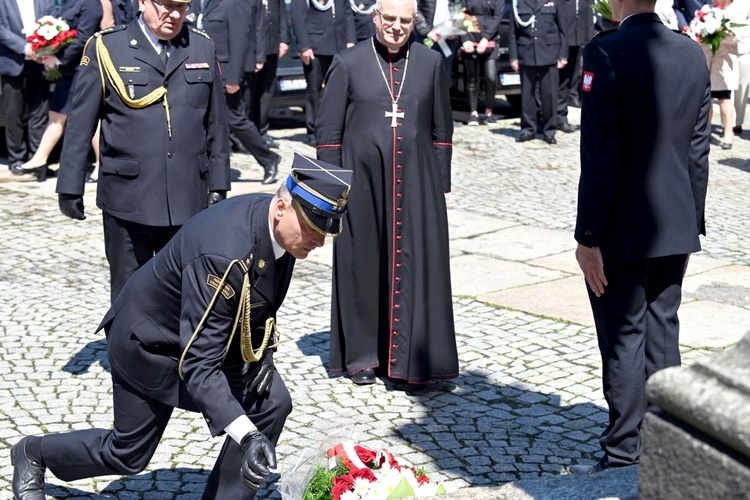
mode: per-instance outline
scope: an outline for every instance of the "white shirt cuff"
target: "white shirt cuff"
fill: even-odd
[[[224,428],[225,432],[235,441],[239,444],[245,435],[249,433],[257,430],[256,426],[252,422],[246,415],[241,415]]]

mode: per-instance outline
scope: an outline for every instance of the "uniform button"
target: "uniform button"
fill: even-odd
[[[403,221],[397,221],[396,225],[399,226],[401,226],[402,222]]]
[[[398,275],[396,278],[395,276],[395,281],[400,281],[401,279]]]
[[[397,136],[397,140],[400,141],[403,139],[403,136]]]
[[[402,155],[402,151],[398,150],[400,151],[397,151],[397,155]]]
[[[402,179],[397,179],[397,183],[399,184],[402,183]]]
[[[396,235],[396,240],[400,240],[401,238],[401,237],[399,234],[397,237]]]
[[[587,236],[589,236],[593,233],[589,230],[586,230],[584,234]]]
[[[395,69],[394,67],[394,71],[397,72],[399,71],[399,68],[396,67]]]
[[[200,75],[198,78],[199,81],[202,81],[202,77]]]
[[[394,293],[396,294],[394,295],[398,295],[400,294],[400,290],[396,290]],[[396,333],[395,331],[394,333]]]
[[[128,82],[131,83],[134,81],[131,79],[129,79]]]
[[[168,81],[164,81],[163,85],[165,88],[169,86],[169,81],[167,80]]]
[[[173,156],[174,155],[170,152],[167,153],[168,158],[172,158]]]
[[[401,212],[402,210],[402,208],[401,207],[397,207],[397,212]]]
[[[395,252],[398,254],[399,254],[403,251],[400,249],[399,249]]]
[[[397,169],[401,169],[402,167],[402,165],[397,165]]]

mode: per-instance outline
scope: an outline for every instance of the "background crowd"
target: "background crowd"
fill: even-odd
[[[450,22],[453,0],[419,0],[413,39],[430,43],[442,37],[449,52],[444,52],[436,42],[432,48],[442,54],[450,81],[465,78],[463,103],[469,110],[468,125],[495,124],[494,101],[483,96],[496,95],[499,74],[515,71],[521,75],[521,129],[517,141],[533,140],[539,133],[548,144],[555,144],[555,131],[570,133],[576,130],[567,120],[568,105],[580,106],[581,62],[582,48],[594,34],[617,25],[592,10],[593,0],[468,0],[459,4],[475,19],[479,31],[447,37],[435,28]],[[280,157],[270,150],[278,146],[268,134],[271,125],[269,117],[279,59],[295,57],[302,61],[307,88],[305,103],[306,143],[315,146],[314,122],[319,108],[324,77],[335,54],[375,34],[372,19],[375,1],[297,0],[243,1],[193,0],[184,23],[206,30],[212,38],[247,37],[245,67],[228,87],[227,98],[232,145],[234,152],[251,153],[264,169],[263,183],[274,182]],[[0,5],[0,60],[8,165],[13,174],[33,173],[41,181],[56,174],[47,167],[51,156],[62,137],[70,110],[75,73],[87,38],[99,30],[131,22],[139,12],[138,0],[1,0]],[[742,131],[750,77],[750,0],[714,0],[739,25],[723,38],[716,54],[703,45],[712,78],[712,96],[718,104],[722,125],[712,142],[727,150],[732,147],[733,135]],[[78,31],[77,40],[54,55],[36,56],[22,31],[46,14],[62,18]],[[655,11],[667,27],[687,32],[697,10],[713,0],[658,0]],[[87,182],[95,182],[91,175],[98,162],[98,135],[93,136]],[[62,76],[53,84],[42,77],[43,70],[58,67]],[[211,13],[219,5],[237,3],[230,15]],[[295,39],[297,52],[289,53]],[[344,15],[330,15],[337,10]]]

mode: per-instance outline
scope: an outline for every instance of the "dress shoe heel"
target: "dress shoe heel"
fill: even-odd
[[[263,185],[267,185],[273,183],[276,179],[278,172],[278,167],[280,163],[281,157],[280,155],[276,155],[274,159],[271,163],[264,167],[264,176],[261,182]]]
[[[365,369],[354,374],[350,377],[352,382],[357,385],[370,385],[375,383],[376,379],[376,374],[374,369]]]

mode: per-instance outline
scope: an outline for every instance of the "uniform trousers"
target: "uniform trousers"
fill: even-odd
[[[306,91],[306,103],[305,110],[307,134],[310,135],[314,134],[314,126],[321,99],[321,91],[325,76],[333,61],[333,56],[321,55],[316,54],[314,60],[313,58],[307,66],[303,64],[303,68],[307,86]]]
[[[278,65],[278,54],[267,54],[265,63],[263,67],[260,71],[252,73],[245,73],[246,80],[248,83],[243,99],[247,105],[248,116],[251,121],[255,123],[261,135],[266,135],[269,129],[269,113],[271,108],[271,104],[275,89],[276,73]]]
[[[520,64],[522,100],[521,125],[521,134],[535,135],[537,131],[537,125],[538,115],[541,110],[541,128],[545,138],[554,138],[557,127],[557,118],[556,114],[558,98],[559,72],[556,65],[542,66],[528,66]]]
[[[21,72],[18,76],[2,75],[3,111],[6,119],[5,133],[9,164],[20,161],[25,161],[36,152],[47,123],[50,97],[50,85],[42,75],[42,65],[31,61],[26,61]]]
[[[275,161],[277,155],[269,149],[255,124],[248,118],[245,104],[243,101],[244,89],[247,84],[243,81],[240,85],[240,89],[236,92],[231,94],[225,92],[227,109],[227,116],[230,130],[235,136],[250,152],[258,163],[264,167],[268,166]]]
[[[601,463],[606,467],[627,466],[638,462],[641,446],[639,433],[642,419],[649,406],[645,391],[646,380],[654,373],[663,368],[680,365],[678,309],[681,301],[681,287],[687,258],[685,254],[629,261],[610,259],[604,254],[604,272],[608,282],[603,295],[597,298],[587,286],[594,317],[603,367],[603,392],[609,408],[609,423],[599,441],[605,454]]]
[[[150,461],[165,430],[174,408],[140,393],[113,370],[112,376],[114,421],[112,430],[92,429],[46,435],[41,438],[41,451],[44,464],[59,479],[69,481],[106,475],[130,475],[137,474],[144,470]],[[227,436],[210,475],[203,494],[203,499],[252,499],[256,495],[241,483],[240,472],[244,453],[239,444]],[[291,398],[280,375],[275,371],[270,395],[262,399],[253,394],[244,396],[243,407],[259,431],[276,445],[286,419],[292,408]]]
[[[557,125],[560,126],[568,123],[568,103],[571,98],[577,94],[573,94],[573,90],[577,87],[576,83],[578,80],[577,76],[580,71],[581,57],[580,59],[581,46],[569,46],[568,62],[563,68],[559,70],[559,91],[557,109]]]
[[[113,303],[131,276],[160,250],[161,250],[181,226],[150,226],[124,220],[103,211],[103,225],[105,248],[105,253],[110,267],[111,287],[111,302]]]

